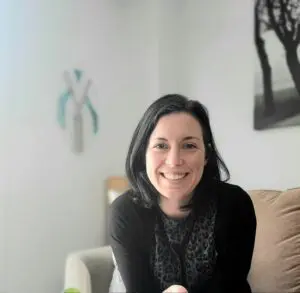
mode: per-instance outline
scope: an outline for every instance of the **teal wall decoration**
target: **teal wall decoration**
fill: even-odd
[[[67,87],[66,91],[61,94],[58,101],[58,122],[62,129],[66,129],[66,106],[68,101],[72,99],[74,106],[74,111],[72,117],[72,147],[74,152],[79,153],[83,152],[84,148],[83,123],[82,110],[85,105],[88,109],[92,119],[92,125],[93,133],[97,135],[98,129],[98,115],[92,104],[88,94],[91,84],[90,78],[84,85],[76,86],[72,80],[70,72],[64,72],[64,79]],[[73,73],[75,77],[76,84],[82,83],[82,79],[83,71],[78,69],[74,69]]]

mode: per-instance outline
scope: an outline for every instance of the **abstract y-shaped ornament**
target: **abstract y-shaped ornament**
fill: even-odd
[[[98,116],[88,96],[88,92],[91,84],[91,80],[89,79],[83,88],[82,92],[79,91],[80,87],[76,86],[81,82],[82,76],[82,71],[75,69],[74,73],[76,80],[76,85],[73,84],[70,74],[67,72],[64,73],[64,79],[67,86],[67,90],[60,96],[58,106],[58,120],[61,127],[65,130],[66,124],[65,114],[66,110],[66,105],[69,99],[72,98],[74,105],[74,110],[72,118],[73,122],[72,136],[72,140],[73,150],[77,153],[83,152],[84,148],[83,129],[83,125],[82,110],[85,104],[88,109],[92,118],[93,130],[95,135],[98,131]]]

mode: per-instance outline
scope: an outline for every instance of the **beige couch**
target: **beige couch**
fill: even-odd
[[[283,191],[267,190],[261,190],[249,191],[255,207],[257,218],[257,230],[255,246],[251,270],[249,274],[249,279],[253,292],[277,293],[300,292],[300,188]],[[111,255],[111,251],[109,247],[104,247],[100,248],[76,252],[69,255],[66,261],[65,274],[65,288],[75,287],[79,289],[81,293],[107,293],[111,279],[113,270],[113,265]]]

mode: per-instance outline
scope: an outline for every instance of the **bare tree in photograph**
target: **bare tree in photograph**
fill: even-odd
[[[262,73],[262,77],[264,104],[264,115],[272,115],[275,110],[274,99],[272,87],[272,69],[270,65],[268,55],[265,48],[265,42],[262,36],[262,32],[264,32],[271,29],[270,25],[268,21],[266,4],[265,0],[255,0],[254,13],[254,37],[256,49],[258,56]]]
[[[299,21],[300,13],[299,14],[300,5],[299,0],[266,0],[267,7],[270,23],[272,27],[278,38],[282,44],[285,50],[286,59],[287,65],[291,75],[293,81],[298,92],[300,95],[300,65],[297,52],[298,47],[300,40],[300,25]]]
[[[300,0],[254,0],[254,38],[256,51],[259,63],[257,63],[255,85],[257,86],[255,95],[254,116],[254,128],[258,130],[299,125],[300,125],[300,61],[298,56],[300,47]]]

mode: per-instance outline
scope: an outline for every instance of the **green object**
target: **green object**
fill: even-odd
[[[67,288],[69,289],[65,289],[64,292],[65,293],[80,293],[80,291],[78,289],[74,288]]]
[[[66,117],[65,119],[66,105],[68,101],[68,100],[72,98],[72,94],[69,90],[65,90],[59,98],[58,103],[58,107],[57,118],[60,125],[63,130],[66,126]],[[90,113],[92,119],[92,123],[94,135],[95,133],[96,135],[99,129],[98,123],[99,125],[98,115],[91,102],[91,101],[87,95],[84,100],[84,105],[86,106]],[[81,78],[83,73],[80,69],[75,69],[74,72],[76,79],[77,83],[81,81]]]

